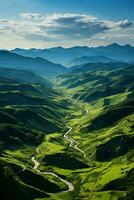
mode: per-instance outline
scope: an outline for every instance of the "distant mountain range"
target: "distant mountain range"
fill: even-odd
[[[24,69],[29,70],[35,72],[36,72],[41,75],[49,77],[50,76],[57,75],[65,71],[66,69],[65,67],[59,64],[55,64],[45,59],[39,57],[33,58],[22,56],[15,53],[13,53],[6,51],[0,51],[0,67],[4,67],[18,69]]]
[[[100,71],[107,70],[115,70],[126,67],[132,65],[124,62],[118,62],[114,60],[104,56],[92,56],[88,57],[84,56],[80,58],[76,58],[72,61],[69,69],[60,64],[56,64],[43,58],[39,57],[33,58],[31,57],[18,55],[17,53],[12,53],[8,51],[0,51],[0,74],[2,71],[3,77],[8,77],[9,73],[11,78],[15,79],[19,77],[20,80],[21,78],[23,82],[25,82],[25,78],[30,81],[34,80],[38,80],[41,84],[42,81],[44,84],[44,80],[40,80],[41,76],[46,78],[47,80],[53,77],[55,77],[61,74],[67,73],[71,71],[76,72],[82,72],[93,71],[102,70]],[[9,69],[14,69],[14,71],[13,71]]]
[[[39,57],[43,58],[55,63],[60,63],[60,64],[68,66],[73,59],[80,58],[84,56],[88,57],[95,56],[104,56],[109,58],[110,59],[125,62],[133,63],[134,61],[134,47],[128,44],[123,46],[119,45],[120,44],[113,43],[113,44],[106,46],[93,47],[83,46],[76,46],[69,48],[57,47],[46,49],[20,49],[18,48],[11,51],[11,52],[16,53],[23,56],[26,56],[34,58]]]

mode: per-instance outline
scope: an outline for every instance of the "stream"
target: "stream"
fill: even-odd
[[[51,175],[57,178],[61,181],[68,186],[68,189],[64,191],[61,192],[69,192],[74,190],[74,187],[72,183],[62,178],[56,174],[52,172],[47,171],[49,172],[42,172],[38,169],[40,165],[40,162],[36,160],[35,156],[34,155],[31,159],[34,164],[33,170],[34,169],[35,170],[39,173],[47,175]],[[39,154],[39,148],[37,148],[36,151],[37,154]]]

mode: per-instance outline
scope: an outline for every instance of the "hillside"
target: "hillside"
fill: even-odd
[[[31,71],[18,69],[5,68],[4,66],[4,68],[0,67],[0,77],[3,78],[7,79],[9,78],[11,80],[18,81],[24,83],[30,83],[34,84],[35,83],[39,83],[45,86],[49,86],[50,84],[50,82],[48,82],[42,77],[35,73]]]
[[[77,120],[73,118],[70,119],[69,125],[73,127],[72,137],[80,143],[79,147],[83,150],[86,156],[84,160],[91,166],[90,170],[79,174],[75,177],[73,177],[73,180],[80,180],[76,183],[77,191],[77,196],[79,194],[80,198],[88,199],[89,197],[93,200],[100,199],[109,199],[113,198],[118,199],[133,199],[133,192],[131,192],[134,184],[131,178],[130,181],[130,173],[133,177],[134,161],[133,153],[134,139],[134,128],[133,124],[134,110],[134,85],[133,81],[134,75],[134,67],[127,67],[125,68],[112,71],[107,70],[103,71],[85,72],[72,72],[58,77],[57,82],[58,86],[68,92],[68,96],[73,99],[75,110],[74,108],[73,115],[77,115]],[[130,184],[125,184],[121,187],[125,179]],[[81,186],[77,183],[82,181]]]
[[[53,193],[62,191],[66,189],[66,185],[61,182],[58,183],[57,180],[53,180],[49,177],[45,177],[42,175],[36,173],[33,169],[32,157],[34,154],[38,145],[42,143],[47,134],[53,133],[57,131],[60,133],[63,128],[64,123],[63,121],[67,108],[67,103],[59,97],[58,93],[52,89],[51,84],[49,83],[38,75],[32,72],[24,70],[4,69],[0,67],[0,102],[1,106],[0,111],[0,167],[1,197],[6,200],[12,198],[16,200],[21,199],[25,200],[38,198],[49,197],[49,192]],[[8,193],[6,192],[6,188],[8,188]]]
[[[1,119],[3,123],[4,123],[8,122],[6,118],[8,115],[9,120],[13,119],[15,120],[13,120],[15,124],[21,124],[21,125],[25,124],[26,127],[36,129],[40,131],[46,131],[50,132],[53,130],[60,130],[60,117],[62,117],[62,114],[60,115],[58,110],[60,109],[60,105],[54,100],[56,99],[58,95],[48,84],[45,86],[46,81],[41,78],[39,82],[35,79],[35,83],[28,83],[32,81],[30,79],[27,80],[26,83],[22,83],[22,79],[20,76],[20,82],[12,80],[9,82],[7,82],[11,79],[6,79],[2,78],[0,82],[0,91],[1,115]],[[57,110],[56,114],[55,115],[55,110]],[[43,80],[44,80],[44,84],[42,84]],[[3,77],[4,75],[5,77],[5,71],[4,73]],[[58,115],[59,119],[57,117]],[[2,77],[2,72],[1,75]],[[61,108],[62,110],[62,105]],[[46,124],[47,126],[44,125]],[[45,129],[43,128],[46,127]]]
[[[45,59],[39,57],[33,58],[23,56],[17,55],[19,54],[12,53],[8,51],[2,51],[1,49],[0,54],[0,66],[2,67],[18,69],[23,69],[32,71],[37,73],[41,75],[42,76],[48,77],[53,75],[57,75],[65,71],[66,69],[65,67],[59,64],[55,64]]]
[[[75,58],[70,62],[70,66],[74,66],[88,63],[106,63],[115,62],[115,60],[113,60],[105,56],[92,56],[88,57],[86,56],[82,56],[84,57]]]
[[[131,66],[130,64],[119,62],[113,62],[105,63],[101,62],[99,63],[87,63],[74,66],[70,67],[69,70],[70,71],[74,73],[77,72],[75,73],[81,72],[96,71],[115,70],[120,69],[122,68]]]

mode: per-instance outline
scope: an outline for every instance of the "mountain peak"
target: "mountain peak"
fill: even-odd
[[[116,43],[113,43],[107,46],[108,47],[120,47],[122,46]]]
[[[64,48],[65,47],[57,46],[55,47],[49,48],[49,50],[63,50]]]
[[[123,46],[127,48],[133,47],[129,44],[127,44],[125,45]]]

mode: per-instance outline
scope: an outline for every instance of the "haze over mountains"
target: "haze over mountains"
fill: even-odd
[[[67,69],[63,66],[59,64],[55,64],[47,60],[40,57],[33,58],[17,55],[19,54],[8,52],[10,51],[5,51],[1,50],[0,53],[0,66],[3,67],[18,69],[25,69],[30,70],[34,72],[36,72],[41,75],[47,76],[51,76],[53,74],[57,75],[61,73]]]
[[[95,70],[101,70],[110,69],[108,70],[116,69],[128,66],[130,65],[126,63],[133,63],[132,59],[134,54],[134,48],[129,45],[122,46],[115,44],[113,44],[105,47],[90,48],[88,47],[74,47],[66,49],[59,47],[48,49],[41,50],[37,49],[30,49],[26,50],[20,49],[16,49],[11,51],[1,50],[0,53],[0,66],[2,67],[23,70],[27,70],[38,73],[38,75],[40,75],[47,78],[47,79],[61,74],[68,71],[67,67],[70,70],[84,71],[88,69],[92,71]],[[63,60],[64,65],[66,63],[66,67],[63,65],[55,62],[60,62]],[[110,57],[108,57],[104,55],[98,55],[100,54],[106,54]],[[57,60],[53,62],[46,59],[55,60]],[[129,56],[126,56],[128,52]],[[88,56],[92,54],[94,56]],[[47,59],[45,58],[43,57],[47,57]],[[66,62],[67,58],[68,62]],[[80,56],[81,54],[81,57],[77,57]],[[130,54],[131,51],[131,56]]]
[[[48,60],[55,63],[59,63],[63,65],[68,66],[71,64],[72,60],[76,59],[80,60],[79,59],[84,56],[88,57],[92,57],[93,62],[97,62],[98,61],[93,59],[93,56],[99,56],[98,59],[99,61],[104,62],[111,60],[127,62],[132,63],[134,62],[134,47],[128,44],[123,46],[119,45],[120,44],[113,43],[113,44],[106,46],[93,47],[83,46],[76,46],[69,48],[57,47],[46,49],[22,49],[16,48],[18,49],[11,50],[11,52],[16,53],[20,55],[36,58],[34,57],[40,57]],[[100,56],[103,57],[103,59],[100,59]],[[104,57],[107,57],[107,60],[106,58],[104,59]],[[85,63],[85,59],[84,57],[84,61]]]
[[[88,56],[90,57],[86,56],[83,56],[79,58],[74,58],[70,63],[71,66],[79,65],[89,63],[105,63],[114,62],[116,61],[105,56]]]

